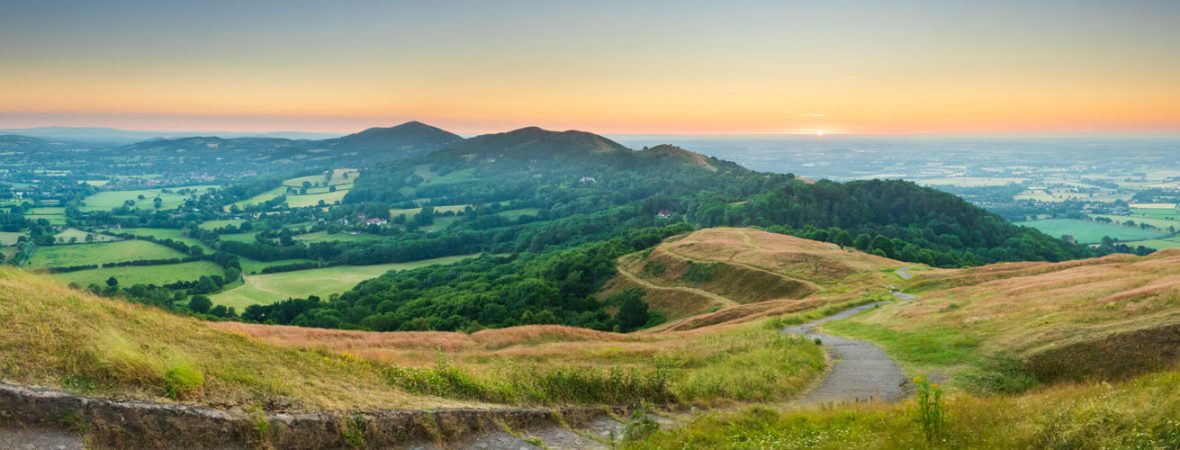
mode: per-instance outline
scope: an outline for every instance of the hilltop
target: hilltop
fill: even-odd
[[[390,159],[404,158],[428,153],[436,149],[445,147],[463,140],[460,136],[442,129],[416,121],[411,121],[396,126],[385,128],[372,128],[353,134],[334,139],[320,141],[315,145],[341,151],[350,152],[383,153]]]
[[[636,288],[644,292],[644,302],[673,321],[657,329],[686,329],[723,321],[766,317],[854,300],[859,297],[888,292],[886,287],[899,279],[890,271],[903,267],[904,263],[838,246],[760,230],[735,228],[713,228],[671,238],[652,249],[622,257],[619,263],[619,273],[608,281],[599,297],[607,298]]]

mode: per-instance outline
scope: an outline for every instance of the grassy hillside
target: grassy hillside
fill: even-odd
[[[759,407],[736,413],[703,414],[685,426],[667,429],[625,447],[631,449],[727,449],[772,448],[845,449],[957,448],[970,449],[1026,448],[1059,449],[1180,449],[1180,395],[1180,372],[1170,371],[1120,383],[1094,383],[1062,385],[1019,396],[951,396],[945,402],[943,431],[929,442],[919,420],[919,409],[913,400],[896,405],[865,404],[818,410],[781,410]]]
[[[474,333],[378,333],[230,323],[207,323],[116,300],[100,298],[64,287],[44,276],[0,266],[0,320],[7,325],[0,339],[0,380],[11,383],[46,386],[94,395],[286,410],[419,408],[487,404],[631,404],[643,402],[703,404],[787,400],[814,382],[826,366],[821,350],[812,343],[756,324],[717,327],[693,332],[635,336],[556,326],[528,326]]]
[[[381,367],[335,353],[279,348],[240,335],[214,330],[199,320],[179,317],[151,308],[96,297],[66,288],[48,278],[12,268],[0,267],[0,322],[5,323],[5,331],[0,337],[0,378],[9,383],[55,387],[83,393],[168,401],[170,391],[175,398],[190,402],[303,410],[366,407],[417,406],[445,403],[406,394],[385,382]]]
[[[736,228],[712,228],[669,239],[653,249],[620,258],[618,274],[608,282],[600,297],[605,298],[636,288],[644,290],[644,301],[673,321],[659,329],[686,329],[724,321],[788,313],[829,304],[853,301],[860,297],[887,293],[885,286],[902,280],[892,270],[904,267],[903,263],[830,244],[752,229]]]
[[[828,331],[865,338],[880,343],[894,356],[913,369],[954,375],[968,386],[980,383],[985,387],[1000,376],[987,370],[1019,369],[1043,381],[1121,377],[1168,367],[1180,357],[1180,251],[1170,250],[1143,257],[1121,255],[1062,263],[1011,263],[954,271],[935,271],[916,278],[906,287],[920,297],[915,301],[889,305],[867,315],[827,325]]]

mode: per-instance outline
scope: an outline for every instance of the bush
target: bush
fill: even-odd
[[[164,377],[164,391],[166,396],[173,399],[178,399],[187,398],[198,392],[204,386],[205,380],[203,373],[197,369],[187,364],[181,364],[172,367],[165,372]]]

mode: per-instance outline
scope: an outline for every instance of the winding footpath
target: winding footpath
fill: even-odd
[[[819,339],[828,352],[834,366],[816,388],[800,399],[800,403],[809,405],[858,402],[878,400],[891,402],[903,399],[906,395],[905,387],[906,379],[894,361],[880,347],[868,342],[814,332],[814,328],[828,322],[847,318],[886,303],[877,302],[848,309],[837,314],[798,326],[787,327],[783,331],[790,334],[800,334],[810,339]]]
[[[897,365],[881,347],[865,341],[818,333],[813,329],[826,323],[847,318],[888,303],[883,301],[851,308],[831,316],[800,325],[785,328],[783,332],[790,334],[799,334],[811,339],[818,339],[827,349],[833,364],[832,369],[816,388],[801,398],[799,402],[806,405],[864,402],[877,400],[891,402],[902,400],[907,394],[905,387],[907,381]],[[917,299],[914,295],[892,290],[892,295],[901,302]],[[893,271],[904,280],[912,279],[907,265]]]

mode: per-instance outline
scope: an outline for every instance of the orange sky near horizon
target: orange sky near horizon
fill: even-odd
[[[500,131],[531,125],[619,134],[825,133],[830,134],[1128,133],[1180,131],[1180,29],[1173,26],[1180,8],[1169,2],[998,2],[985,5],[951,5],[944,2],[902,2],[892,6],[856,0],[838,6],[749,1],[722,5],[703,2],[600,3],[595,5],[509,1],[493,6],[478,2],[392,5],[382,2],[346,2],[344,7],[301,1],[279,15],[268,1],[246,6],[217,2],[196,6],[183,3],[131,1],[92,11],[17,4],[0,21],[0,128],[43,126],[104,126],[145,130],[304,131],[341,132],[418,120],[463,133]]]

